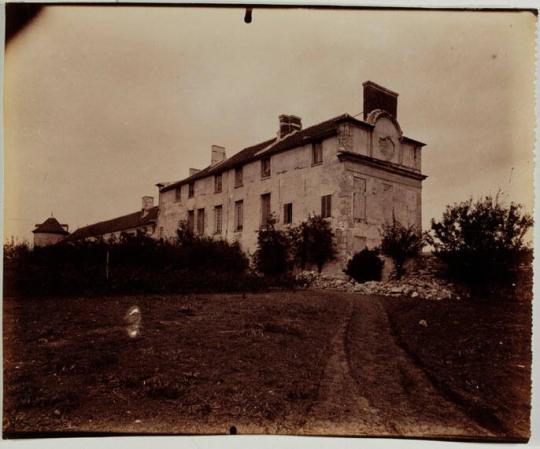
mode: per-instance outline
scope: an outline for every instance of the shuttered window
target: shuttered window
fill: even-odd
[[[325,218],[331,217],[331,203],[332,195],[326,195],[321,197],[321,215],[324,219]]]
[[[361,221],[366,220],[366,180],[362,178],[354,177],[353,182],[353,216],[356,221]]]
[[[217,234],[221,234],[222,232],[222,206],[220,205],[214,207],[214,233]]]
[[[312,165],[317,165],[322,163],[323,159],[322,147],[322,143],[320,141],[312,143]]]

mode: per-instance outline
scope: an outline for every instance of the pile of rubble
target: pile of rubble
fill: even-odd
[[[405,296],[436,300],[447,299],[460,299],[468,296],[468,293],[459,288],[452,283],[436,277],[432,273],[425,271],[420,271],[399,280],[389,280],[384,282],[370,281],[363,283],[359,283],[345,274],[333,276],[321,275],[314,271],[302,272],[298,277],[306,287],[318,289],[329,289],[348,292],[355,292],[363,294],[368,294],[388,296]]]

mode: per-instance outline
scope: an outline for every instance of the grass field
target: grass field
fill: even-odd
[[[4,432],[47,431],[167,432],[188,433],[203,431],[207,433],[226,433],[232,424],[246,431],[279,431],[275,425],[296,427],[317,394],[318,383],[325,364],[327,347],[343,309],[333,295],[309,292],[248,295],[246,299],[240,295],[116,297],[97,299],[72,298],[60,299],[6,300],[4,307],[4,357],[5,375]],[[123,325],[124,314],[134,304],[142,310],[142,335],[130,340]]]
[[[530,299],[506,301],[495,301],[490,297],[483,301],[421,301],[404,298],[398,301],[385,297],[385,304],[396,339],[425,372],[439,389],[454,401],[462,405],[468,413],[485,426],[506,437],[520,439],[528,436],[530,430],[531,372],[531,347],[532,309]],[[424,325],[419,324],[421,320],[425,321]]]
[[[421,409],[421,396],[416,396],[417,407],[395,408],[394,382],[407,390],[408,377],[393,379],[384,366],[386,356],[364,342],[362,322],[368,318],[357,311],[377,305],[379,327],[372,329],[372,337],[390,347],[394,341],[404,348],[412,361],[428,374],[433,384],[496,435],[526,438],[528,434],[530,359],[530,303],[494,305],[398,298],[379,298],[335,292],[309,290],[293,292],[281,291],[251,295],[139,296],[92,298],[4,299],[4,435],[16,437],[33,432],[205,433],[224,434],[234,425],[240,433],[295,433],[305,422],[319,398],[321,381],[332,350],[331,342],[344,322],[349,322],[345,336],[349,369],[370,403],[379,408],[379,418],[389,420],[398,419],[398,414]],[[142,332],[138,338],[129,338],[123,317],[134,304],[142,311]],[[362,308],[353,307],[352,317],[348,301],[364,301]],[[369,384],[363,374],[378,373]],[[403,401],[415,400],[406,394]],[[418,324],[424,318],[427,328]]]

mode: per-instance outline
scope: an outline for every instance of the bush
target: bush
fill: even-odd
[[[432,220],[430,242],[433,246],[435,255],[446,263],[450,275],[473,286],[485,288],[489,284],[505,285],[514,281],[519,263],[530,252],[524,243],[525,234],[533,224],[532,217],[522,211],[522,205],[511,203],[508,207],[500,204],[497,197],[486,196],[485,198],[475,201],[471,199],[447,207],[441,221]]]
[[[131,236],[126,234],[118,241],[73,242],[44,247],[10,246],[4,254],[4,288],[7,295],[86,295],[112,293],[155,293],[204,292],[258,289],[259,279],[248,272],[248,259],[237,243],[230,244],[221,240],[213,240],[207,237],[198,237],[170,242],[158,241],[142,234]]]
[[[369,281],[381,281],[381,274],[384,263],[382,259],[379,256],[378,250],[373,250],[365,249],[355,254],[351,259],[350,259],[344,272],[358,282],[363,283]]]
[[[382,241],[380,247],[380,251],[385,255],[389,257],[393,260],[395,268],[395,277],[400,280],[404,273],[404,266],[407,259],[418,256],[424,244],[424,238],[414,225],[406,227],[400,224],[398,221],[394,220],[392,224],[387,225],[383,225],[382,232]]]
[[[291,268],[290,253],[289,255],[290,242],[287,234],[275,228],[276,220],[272,215],[268,220],[266,224],[261,227],[258,231],[257,244],[257,249],[254,255],[254,262],[257,269],[261,274],[272,276],[281,276],[288,272]]]
[[[303,222],[296,227],[290,229],[289,234],[291,242],[293,257],[297,265],[304,269],[308,263],[315,265],[320,273],[324,265],[335,258],[336,254],[336,250],[333,232],[328,221],[323,218],[320,215],[308,216],[308,220]]]

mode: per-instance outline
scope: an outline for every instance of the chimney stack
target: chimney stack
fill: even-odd
[[[216,145],[212,145],[211,150],[211,165],[214,165],[226,159],[226,151],[224,147]]]
[[[154,198],[151,196],[143,196],[142,199],[142,206],[143,216],[145,216],[149,211],[151,209],[154,207]]]
[[[190,168],[189,171],[189,175],[190,177],[201,171],[200,169],[194,168]]]
[[[297,116],[293,115],[287,115],[283,114],[279,116],[279,129],[278,134],[279,138],[282,138],[293,132],[302,130],[301,118]]]
[[[372,110],[383,110],[396,119],[397,119],[397,98],[399,94],[377,84],[371,81],[367,81],[363,83],[363,116],[365,121]]]

